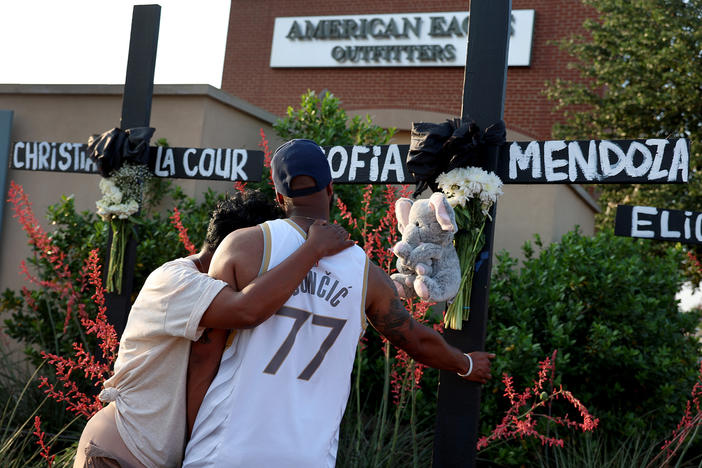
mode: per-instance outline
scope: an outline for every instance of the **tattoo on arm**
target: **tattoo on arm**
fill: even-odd
[[[395,297],[390,300],[390,305],[387,311],[383,311],[377,314],[377,327],[386,338],[396,346],[403,347],[407,342],[406,331],[414,329],[414,324],[412,319],[409,315],[400,299]]]
[[[383,282],[385,287],[381,287],[381,299],[378,304],[375,304],[373,311],[369,316],[374,327],[390,341],[394,345],[403,349],[409,342],[410,334],[415,327],[415,322],[413,318],[406,309],[404,303],[398,295],[394,284],[388,275],[377,267],[377,271],[374,280]]]
[[[211,342],[211,340],[209,336],[209,332],[213,329],[209,328],[206,328],[203,332],[198,342],[199,343],[203,344],[207,344]]]

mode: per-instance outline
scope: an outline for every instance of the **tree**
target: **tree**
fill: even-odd
[[[576,62],[569,64],[580,72],[581,79],[569,81],[558,79],[548,84],[546,94],[566,116],[566,122],[554,126],[554,135],[558,138],[571,139],[608,138],[612,139],[688,137],[691,141],[689,185],[603,185],[599,187],[603,212],[598,218],[600,227],[611,226],[617,204],[649,205],[664,208],[702,211],[702,92],[702,30],[699,26],[702,19],[702,0],[581,0],[598,14],[598,18],[585,20],[584,26],[591,37],[574,36],[560,42],[560,46],[576,58]]]
[[[288,105],[286,117],[278,120],[272,125],[278,136],[285,140],[297,138],[311,139],[321,146],[379,145],[388,144],[395,133],[395,128],[383,128],[373,123],[369,115],[362,118],[358,116],[349,119],[338,98],[330,92],[325,90],[319,96],[314,90],[308,90],[301,98],[299,110]],[[334,190],[347,207],[350,213],[357,214],[363,212],[363,203],[362,192],[357,185],[335,185]],[[374,191],[371,204],[383,203],[381,191]],[[378,222],[384,213],[369,213],[369,222],[374,223]],[[340,221],[338,213],[335,218]]]
[[[272,127],[282,139],[305,138],[313,140],[322,146],[343,145],[360,145],[387,144],[395,133],[395,128],[386,129],[373,124],[371,118],[367,115],[363,118],[356,116],[349,119],[338,98],[328,91],[324,91],[321,97],[312,90],[308,90],[301,98],[300,108],[296,110],[290,105],[287,109],[287,117],[277,120]]]

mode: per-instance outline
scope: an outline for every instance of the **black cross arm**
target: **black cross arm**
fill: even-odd
[[[697,212],[686,210],[673,210],[647,206],[639,206],[619,205],[616,210],[615,225],[615,234],[619,236],[675,242],[690,244],[702,245],[702,212]]]
[[[262,151],[237,148],[216,148],[170,147],[152,146],[149,150],[149,168],[155,177],[186,179],[235,181],[261,181],[265,156]],[[17,170],[43,171],[56,172],[98,174],[97,166],[87,155],[88,144],[67,142],[27,141],[19,141],[14,143],[9,161],[9,168]]]

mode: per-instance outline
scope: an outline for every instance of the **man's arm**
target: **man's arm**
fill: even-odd
[[[417,322],[406,310],[392,281],[385,272],[373,263],[369,272],[366,314],[372,326],[387,338],[391,343],[407,352],[412,358],[421,363],[431,367],[463,374],[469,370],[470,364],[468,358],[458,349],[448,344],[438,332]],[[490,359],[494,358],[495,354],[478,351],[469,353],[473,362],[472,372],[465,379],[476,382],[485,383],[490,377]]]
[[[187,437],[190,437],[199,408],[210,385],[216,375],[229,332],[228,330],[207,328],[203,333],[198,341],[192,343],[189,358],[187,374],[186,403],[187,425]]]
[[[227,329],[251,328],[263,322],[277,311],[287,300],[309,271],[321,258],[338,253],[354,244],[348,237],[348,233],[340,226],[317,221],[310,227],[307,240],[283,262],[271,270],[257,278],[264,252],[263,232],[258,226],[237,230],[227,236],[214,254],[210,266],[209,275],[227,282],[232,288],[223,288],[210,305],[203,315],[200,322],[200,327]]]

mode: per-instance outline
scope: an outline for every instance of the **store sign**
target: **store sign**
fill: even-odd
[[[270,66],[274,68],[339,67],[416,67],[465,66],[467,51],[467,34],[469,26],[469,12],[464,12],[424,13],[298,17],[280,17],[275,19]],[[511,20],[511,35],[509,49],[508,66],[529,66],[530,60],[535,10],[513,10]]]

